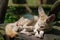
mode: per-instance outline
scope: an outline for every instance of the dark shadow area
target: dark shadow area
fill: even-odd
[[[26,8],[24,7],[16,7],[15,14],[20,15],[26,14]]]
[[[31,14],[27,11],[25,7],[14,7],[17,9],[14,10],[14,14],[20,15],[24,15],[28,13],[29,14]],[[35,7],[30,7],[32,11],[31,15],[32,14],[33,15],[38,15],[38,6],[37,8]]]
[[[60,36],[60,30],[56,29],[52,29],[51,31],[45,32],[45,34],[51,34],[55,35]]]
[[[60,12],[60,1],[56,1],[51,8],[50,13],[49,11],[49,15],[54,14],[55,14],[56,18],[55,19],[56,21],[60,20],[56,17],[58,16],[58,12]]]
[[[47,0],[47,4],[53,4],[58,0]]]
[[[38,15],[38,7],[30,7],[33,13],[31,14],[35,15]]]
[[[26,0],[12,0],[14,4],[25,4],[26,2]]]

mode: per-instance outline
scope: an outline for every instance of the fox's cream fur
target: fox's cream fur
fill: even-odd
[[[39,18],[34,27],[36,28],[34,28],[35,36],[42,38],[40,37],[43,37],[43,35],[45,31],[45,30],[49,29],[48,30],[52,28],[52,23],[55,17],[55,15],[53,13],[51,16],[47,16],[44,11],[43,8],[39,7],[38,10],[39,14]],[[39,34],[38,32],[39,30]]]
[[[7,35],[11,37],[13,37],[18,33],[16,32],[18,28],[16,25],[16,21],[15,23],[11,23],[7,24],[5,28],[6,34]]]
[[[38,20],[38,16],[34,16],[30,19],[22,17],[18,20],[18,25],[22,26],[21,25],[24,25],[25,26],[26,25],[26,26],[31,24],[32,26],[33,22],[36,22]],[[32,24],[31,23],[32,23]]]
[[[34,16],[34,18],[32,20],[29,20],[29,19],[22,17],[17,21],[15,23],[10,23],[6,25],[5,30],[6,31],[6,35],[10,36],[10,37],[13,37],[18,34],[17,31],[19,27],[20,29],[24,29],[22,31],[26,29],[29,29],[30,30],[32,26],[29,26],[29,27],[27,25],[30,25],[32,23],[37,21],[36,19],[38,19],[38,16]],[[28,28],[27,28],[28,27]],[[29,28],[30,28],[30,29]]]
[[[19,23],[22,23],[23,25],[22,29],[23,29],[20,33],[23,33],[27,35],[30,35],[31,33],[29,31],[32,31],[34,27],[34,24],[37,22],[38,19],[38,16],[33,16],[33,19],[31,20],[30,19],[24,19],[23,21],[25,21],[22,23],[22,21],[21,22],[19,21]],[[19,27],[21,28],[21,25],[19,24],[20,26]],[[26,22],[25,20],[27,20]],[[24,23],[25,22],[25,23]]]

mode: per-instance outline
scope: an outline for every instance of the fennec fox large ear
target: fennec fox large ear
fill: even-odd
[[[42,7],[39,7],[38,9],[39,17],[45,19],[48,17],[45,13]]]
[[[53,22],[55,18],[55,14],[51,14],[47,19],[46,22],[49,23]]]
[[[44,15],[46,15],[42,7],[39,7],[38,10],[39,16]]]

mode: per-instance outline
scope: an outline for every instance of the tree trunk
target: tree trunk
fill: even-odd
[[[4,22],[6,10],[8,5],[8,0],[0,0],[0,24]]]

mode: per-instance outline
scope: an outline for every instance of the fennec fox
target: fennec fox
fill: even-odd
[[[34,23],[34,20],[36,23],[37,20],[35,19],[38,19],[38,16],[35,16],[31,19],[30,19],[22,17],[17,21],[16,22],[7,24],[5,28],[6,34],[7,35],[11,37],[13,37],[18,34],[17,31],[20,27],[21,31],[22,29],[26,30],[24,28],[26,27],[22,27],[24,26],[28,27],[26,26],[29,25],[32,23]],[[32,26],[30,26],[28,26],[30,27]]]
[[[39,18],[37,22],[34,27],[36,28],[34,28],[35,36],[41,38],[42,38],[45,31],[45,30],[49,30],[52,29],[52,23],[55,18],[55,14],[53,14],[49,16],[46,15],[43,9],[44,8],[39,7],[38,10],[39,14]]]

